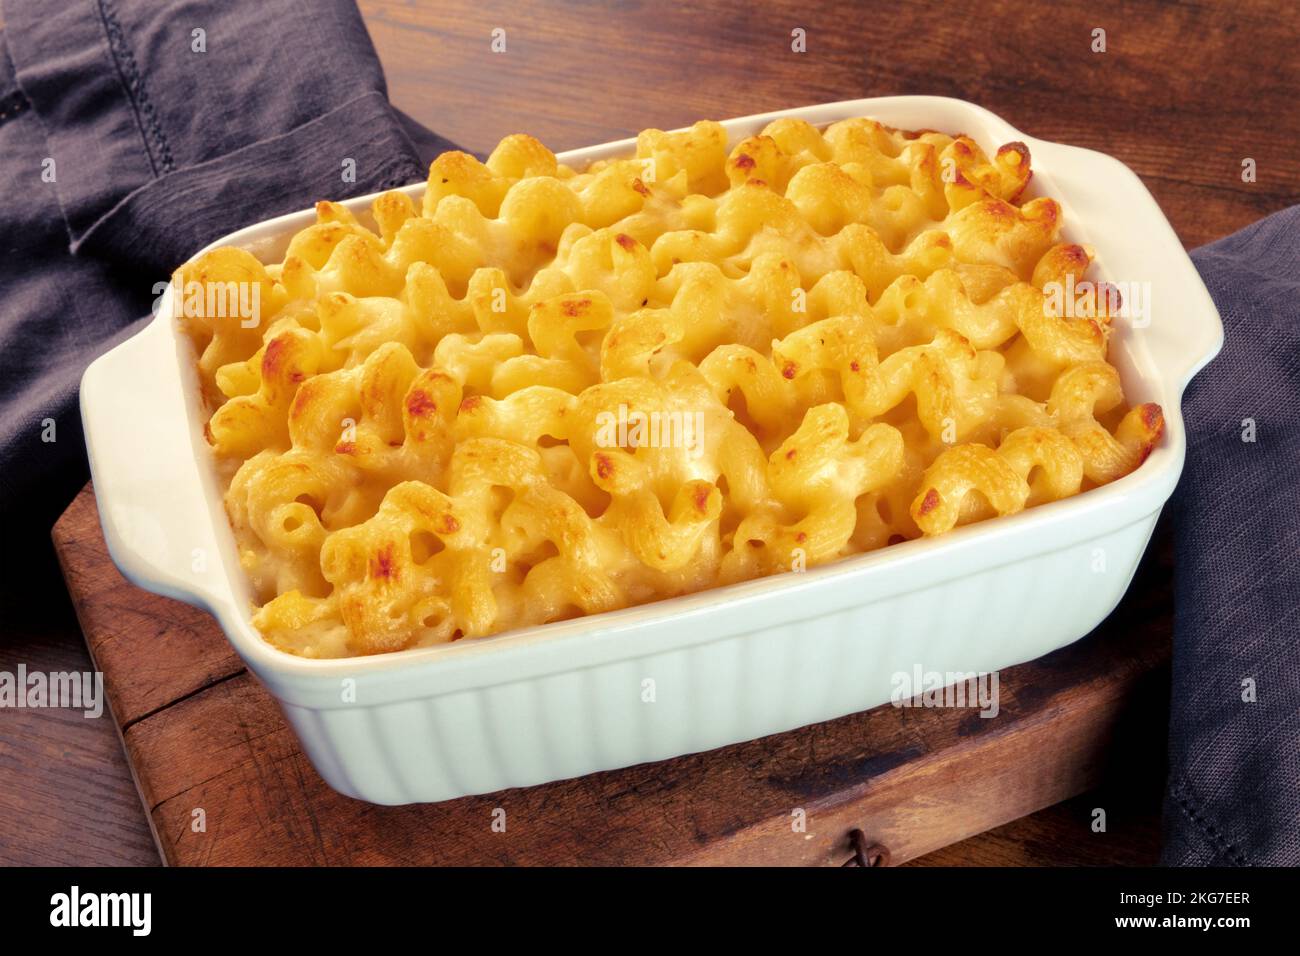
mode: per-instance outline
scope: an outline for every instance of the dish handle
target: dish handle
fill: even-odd
[[[176,341],[169,323],[171,311],[165,300],[159,316],[141,331],[94,361],[83,375],[80,392],[81,411],[96,500],[109,553],[126,578],[149,591],[212,609],[226,589],[210,504],[203,496],[213,477],[200,473],[186,387],[182,376]]]

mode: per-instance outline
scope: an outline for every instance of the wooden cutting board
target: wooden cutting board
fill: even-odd
[[[842,865],[851,855],[850,830],[888,848],[893,865],[912,859],[1093,788],[1103,782],[1118,742],[1133,729],[1162,736],[1170,646],[1170,557],[1167,547],[1153,545],[1124,603],[1100,629],[1072,646],[1000,674],[1000,715],[985,720],[973,709],[882,708],[701,754],[539,786],[429,805],[383,808],[338,795],[317,776],[268,693],[242,665],[211,618],[197,609],[139,590],[124,580],[107,555],[91,487],[86,487],[54,527],[53,538],[93,660],[104,675],[109,703],[164,860],[181,865],[763,864]]]

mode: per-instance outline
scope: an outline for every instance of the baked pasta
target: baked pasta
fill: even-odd
[[[1097,284],[1088,310],[1063,309],[1055,287],[1085,288],[1091,249],[1059,241],[1062,209],[1052,198],[1022,198],[1031,175],[1029,150],[1013,142],[988,155],[968,136],[902,131],[862,118],[819,128],[782,118],[734,145],[717,122],[700,122],[682,132],[643,131],[634,156],[569,169],[533,137],[509,135],[484,162],[458,151],[434,160],[422,201],[388,191],[362,221],[336,202],[318,203],[316,223],[293,235],[280,263],[267,266],[237,247],[212,250],[177,271],[178,318],[195,343],[212,447],[260,632],[273,646],[308,658],[374,654],[498,633],[817,565],[1073,495],[1132,472],[1162,436],[1159,406],[1126,407],[1118,373],[1105,356],[1118,304],[1110,288]],[[213,308],[212,288],[237,291],[255,310]]]

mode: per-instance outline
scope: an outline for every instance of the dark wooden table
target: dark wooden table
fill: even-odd
[[[720,118],[832,100],[902,93],[960,96],[988,107],[1031,135],[1098,149],[1119,157],[1144,178],[1188,248],[1227,234],[1264,215],[1300,201],[1300,112],[1294,107],[1300,90],[1300,20],[1290,2],[978,3],[736,3],[702,0],[675,8],[653,2],[526,5],[490,0],[360,1],[388,77],[392,101],[407,113],[470,150],[487,151],[506,133],[528,130],[557,151],[633,134],[646,125],[672,129],[701,117]],[[112,723],[58,710],[0,711],[0,864],[153,864],[159,860]],[[1149,771],[1108,793],[1086,795],[922,858],[935,864],[1148,863],[1156,853],[1160,773]],[[0,670],[88,670],[90,663],[70,605],[55,600],[39,626],[0,624]],[[1120,807],[1130,851],[1099,854],[1086,840],[1088,813],[1096,805]],[[791,30],[806,30],[807,53],[791,52]],[[492,53],[492,30],[505,29],[506,52]],[[1105,30],[1106,53],[1092,51],[1097,29]],[[1254,160],[1255,182],[1241,178],[1246,159]]]

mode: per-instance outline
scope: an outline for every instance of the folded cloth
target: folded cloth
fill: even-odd
[[[291,0],[172,6],[144,0],[81,0],[61,3],[4,1],[0,65],[0,230],[8,247],[0,262],[4,309],[0,317],[0,519],[6,527],[5,572],[0,578],[0,614],[42,614],[40,595],[61,584],[47,539],[53,521],[88,478],[76,399],[79,379],[89,361],[139,328],[174,269],[205,244],[250,222],[305,208],[322,198],[345,198],[424,179],[431,157],[453,145],[421,128],[390,106],[381,67],[353,0],[301,3]]]
[[[1219,357],[1193,380],[1183,401],[1189,441],[1185,472],[1172,503],[1176,544],[1174,641],[1168,786],[1165,799],[1163,862],[1172,865],[1300,865],[1300,561],[1300,232],[1300,207],[1296,205],[1191,254],[1222,316],[1227,339]]]

